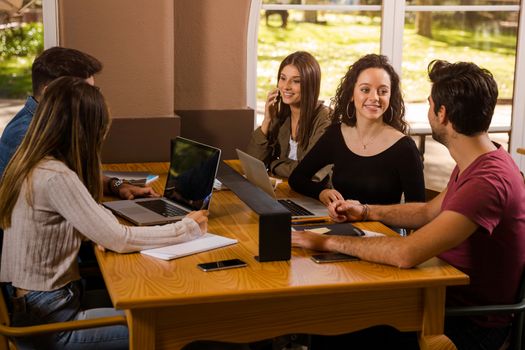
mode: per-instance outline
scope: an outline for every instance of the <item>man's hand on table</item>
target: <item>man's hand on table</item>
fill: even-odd
[[[128,183],[124,183],[118,188],[118,193],[120,198],[130,200],[139,197],[160,197],[160,195],[155,192],[151,187],[146,187],[136,186]]]

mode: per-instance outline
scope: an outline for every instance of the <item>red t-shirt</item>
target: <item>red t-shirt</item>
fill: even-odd
[[[498,145],[498,149],[481,156],[472,163],[460,176],[457,165],[452,173],[442,205],[442,211],[448,210],[460,213],[480,226],[467,240],[457,246],[439,255],[439,257],[470,276],[470,284],[465,286],[456,286],[447,288],[447,305],[475,305],[506,304],[515,303],[520,280],[525,263],[525,184],[518,168],[508,153]],[[501,316],[475,317],[476,322],[485,327],[502,327],[509,323],[511,317]]]

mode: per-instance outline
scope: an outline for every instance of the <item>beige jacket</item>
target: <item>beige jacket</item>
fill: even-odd
[[[298,161],[294,160],[288,158],[291,124],[291,119],[287,118],[282,125],[276,120],[272,120],[268,131],[268,135],[275,135],[278,128],[277,138],[273,140],[268,139],[263,133],[260,126],[253,133],[248,148],[247,153],[263,161],[268,167],[273,174],[283,177],[288,177],[298,164],[324,133],[326,128],[332,123],[329,117],[329,108],[320,103],[313,124],[313,130],[310,139],[306,148],[298,144],[297,155]]]

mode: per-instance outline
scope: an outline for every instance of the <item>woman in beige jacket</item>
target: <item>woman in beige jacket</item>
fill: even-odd
[[[278,72],[278,78],[277,88],[270,91],[265,104],[265,114],[261,126],[254,131],[248,149],[248,153],[263,161],[273,174],[283,177],[288,177],[297,165],[318,140],[330,124],[329,109],[319,99],[321,71],[317,61],[310,53],[299,51],[289,55],[281,62]]]

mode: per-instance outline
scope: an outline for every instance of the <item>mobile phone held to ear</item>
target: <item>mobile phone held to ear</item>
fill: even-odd
[[[197,266],[202,270],[208,272],[220,270],[227,269],[242,267],[244,267],[248,265],[243,261],[239,259],[231,259],[229,260],[224,260],[212,262],[198,264]]]
[[[319,254],[311,256],[311,258],[314,262],[319,263],[339,262],[348,261],[354,261],[359,260],[359,258],[354,256],[349,255],[340,253],[327,253],[323,254]]]
[[[277,111],[279,114],[281,107],[282,98],[281,93],[279,89],[277,95],[275,99],[275,103],[277,104]]]

